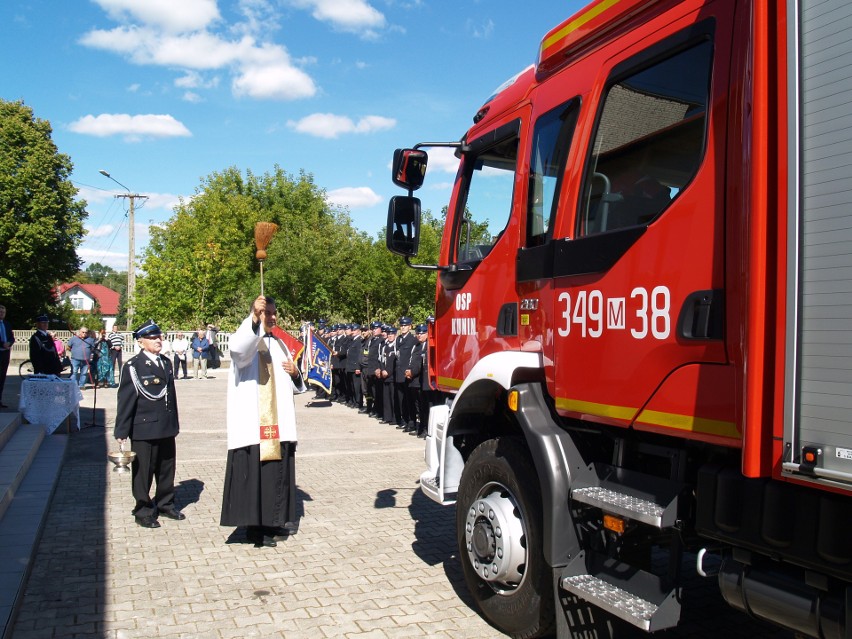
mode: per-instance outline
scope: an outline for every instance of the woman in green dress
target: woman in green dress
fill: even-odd
[[[114,374],[113,365],[110,356],[110,352],[111,344],[107,337],[105,329],[101,329],[98,340],[96,344],[97,360],[97,365],[96,384],[101,387],[110,387],[114,386]]]

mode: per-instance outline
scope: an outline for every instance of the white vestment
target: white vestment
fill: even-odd
[[[229,450],[260,444],[260,419],[258,393],[259,363],[258,349],[266,346],[271,354],[274,373],[279,435],[279,441],[297,441],[295,418],[294,393],[306,391],[301,377],[295,380],[283,370],[282,365],[285,361],[292,361],[288,349],[277,339],[263,334],[263,324],[259,326],[257,334],[252,329],[252,317],[248,316],[229,340],[229,350],[231,361],[228,376],[227,409],[227,445]]]

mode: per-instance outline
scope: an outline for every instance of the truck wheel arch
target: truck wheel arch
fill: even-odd
[[[565,565],[580,550],[567,504],[572,483],[576,475],[591,472],[591,467],[583,459],[570,436],[557,422],[546,397],[541,355],[537,353],[515,352],[502,352],[487,356],[476,364],[455,396],[449,416],[448,433],[461,440],[466,434],[476,439],[463,455],[467,456],[480,441],[508,433],[504,430],[491,433],[485,427],[484,415],[511,414],[518,435],[522,436],[533,460],[539,480],[543,507],[543,548],[545,560],[551,567]],[[510,413],[506,405],[499,406],[499,400],[512,388],[521,393],[518,412]],[[477,415],[482,426],[477,432],[471,431],[470,415]]]

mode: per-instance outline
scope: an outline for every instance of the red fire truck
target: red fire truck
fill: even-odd
[[[852,638],[852,82],[852,4],[847,0],[597,0],[544,35],[537,61],[506,84],[476,112],[473,125],[457,143],[424,143],[394,153],[393,180],[409,192],[390,201],[386,244],[414,267],[437,269],[437,289],[428,350],[431,379],[447,400],[431,408],[422,491],[437,502],[456,505],[456,533],[466,582],[484,618],[511,636],[614,636],[635,626],[650,633],[679,624],[687,557],[699,573],[715,575],[724,600],[750,615],[810,637]],[[412,194],[424,181],[429,147],[451,146],[460,161],[436,265],[415,264],[422,227],[420,201]]]

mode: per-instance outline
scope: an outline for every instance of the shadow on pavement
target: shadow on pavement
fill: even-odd
[[[413,492],[409,509],[412,519],[415,523],[414,534],[415,539],[411,546],[416,555],[429,565],[442,564],[447,578],[457,596],[472,610],[477,610],[465,583],[455,537],[455,520],[456,508],[452,506],[442,506],[432,501],[418,489]]]
[[[197,479],[190,479],[179,482],[175,489],[175,502],[178,509],[182,509],[187,506],[198,502],[205,486],[203,482]]]

